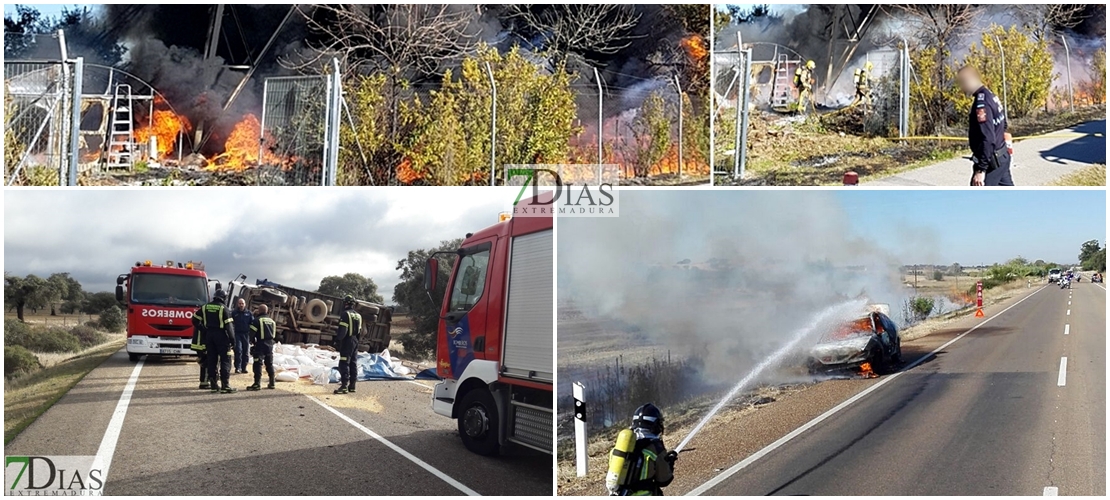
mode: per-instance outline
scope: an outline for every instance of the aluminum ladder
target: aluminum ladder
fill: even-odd
[[[778,54],[775,66],[775,72],[771,100],[772,107],[779,108],[788,106],[794,102],[793,83],[794,74],[790,70],[790,63],[787,54]]]
[[[108,169],[117,168],[132,169],[135,150],[133,123],[131,111],[132,107],[132,97],[130,84],[118,84],[115,89],[112,105],[112,116],[110,126],[108,145],[107,165]]]

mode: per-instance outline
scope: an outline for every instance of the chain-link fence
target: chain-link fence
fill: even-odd
[[[4,185],[58,185],[67,183],[67,172],[72,146],[71,142],[73,123],[72,89],[76,71],[76,63],[56,61],[29,61],[4,62],[5,119],[4,166],[5,170]]]
[[[328,76],[314,76],[284,77],[267,78],[264,83],[263,107],[258,159],[258,183],[268,185],[323,185],[328,99],[330,92]]]

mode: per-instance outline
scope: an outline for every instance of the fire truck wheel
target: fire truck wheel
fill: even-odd
[[[132,362],[138,362],[140,359],[142,355],[140,354],[132,353],[128,353],[129,359]]]
[[[498,440],[499,419],[494,399],[487,389],[475,389],[470,391],[463,397],[458,419],[458,429],[463,442],[467,449],[480,455],[491,456],[498,455],[500,446]]]

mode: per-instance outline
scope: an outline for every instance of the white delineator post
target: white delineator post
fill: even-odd
[[[587,475],[588,462],[588,456],[587,451],[588,443],[586,423],[586,411],[584,397],[584,385],[580,382],[574,382],[572,391],[574,402],[575,434],[576,459],[577,477],[584,477]]]

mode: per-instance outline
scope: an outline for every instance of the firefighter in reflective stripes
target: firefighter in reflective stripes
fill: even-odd
[[[340,387],[334,391],[334,394],[346,394],[350,392],[355,392],[355,383],[358,375],[357,356],[357,349],[362,327],[362,316],[354,310],[356,302],[353,296],[347,294],[344,298],[344,310],[340,315],[339,327],[335,339],[335,345],[339,348],[340,358],[338,368],[340,375]]]
[[[223,304],[226,298],[226,293],[220,289],[215,292],[211,301],[203,306],[193,318],[194,325],[201,327],[204,331],[204,338],[207,351],[207,357],[208,379],[211,384],[211,392],[233,393],[237,391],[229,386],[229,379],[231,367],[231,352],[234,336],[233,321],[229,312]],[[217,379],[221,385],[217,387]]]
[[[268,317],[268,306],[264,304],[259,306],[258,312],[249,328],[250,332],[251,354],[253,358],[254,384],[246,388],[253,391],[260,390],[261,373],[264,363],[269,379],[267,389],[275,389],[275,371],[273,365],[273,347],[275,340],[276,324],[273,319]]]
[[[631,429],[635,435],[635,444],[631,452],[625,454],[627,463],[627,474],[622,474],[625,483],[617,486],[611,495],[618,496],[644,496],[663,495],[662,488],[668,486],[673,480],[674,464],[679,454],[674,451],[667,451],[661,437],[664,431],[664,419],[661,411],[650,402],[638,408],[634,414]]]
[[[200,382],[199,389],[211,389],[207,376],[208,371],[207,364],[207,353],[205,343],[205,334],[204,329],[200,324],[199,318],[201,317],[203,308],[194,312],[193,319],[194,331],[191,345],[191,349],[197,353],[198,357],[197,361],[199,368],[199,378]]]

